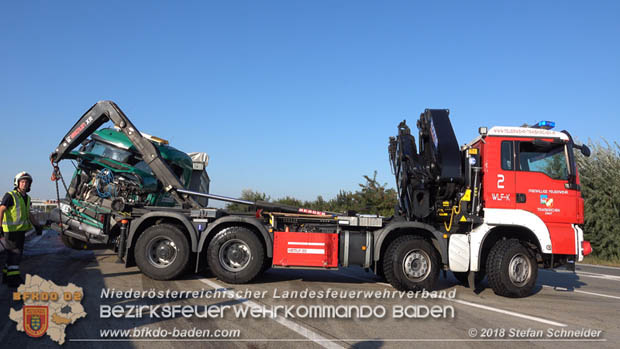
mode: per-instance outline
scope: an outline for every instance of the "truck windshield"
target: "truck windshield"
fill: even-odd
[[[561,144],[550,146],[543,146],[537,145],[532,142],[520,142],[519,147],[519,155],[518,153],[520,171],[541,172],[546,174],[553,179],[564,180],[568,179],[567,159],[565,149],[565,145]]]
[[[87,146],[85,150],[90,153],[100,156],[108,158],[122,163],[128,163],[128,161],[132,155],[132,153],[128,151],[97,141],[91,141]]]

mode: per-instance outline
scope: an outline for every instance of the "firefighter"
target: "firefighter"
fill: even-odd
[[[9,287],[16,287],[23,283],[19,268],[24,245],[26,232],[30,231],[34,227],[40,236],[42,228],[34,218],[30,211],[31,202],[30,198],[27,194],[30,190],[32,182],[32,177],[26,172],[19,172],[14,179],[14,189],[5,194],[0,204],[0,224],[1,228],[0,232],[2,239],[0,240],[3,244],[7,255],[2,277],[3,283],[7,283]]]

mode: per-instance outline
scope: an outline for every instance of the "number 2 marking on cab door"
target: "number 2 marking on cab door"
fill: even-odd
[[[504,183],[503,185],[504,179],[504,175],[502,174],[498,174],[497,177],[498,177],[497,184],[497,188],[499,189],[503,189],[504,187]]]

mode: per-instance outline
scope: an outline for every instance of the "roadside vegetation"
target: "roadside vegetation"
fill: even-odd
[[[326,200],[321,196],[312,201],[303,201],[289,196],[272,200],[271,197],[264,193],[248,189],[242,190],[241,199],[252,201],[267,201],[322,211],[340,212],[353,211],[366,214],[377,214],[388,218],[394,214],[394,208],[397,202],[395,189],[387,188],[387,183],[380,184],[376,178],[377,172],[375,171],[372,177],[364,175],[364,183],[359,184],[359,189],[354,192],[341,190],[334,199]],[[230,204],[226,208],[231,211],[244,212],[253,209],[247,205]]]
[[[620,265],[620,145],[614,141],[613,145],[605,142],[589,145],[592,151],[591,156],[587,158],[578,154],[577,159],[579,168],[582,193],[585,200],[585,220],[584,229],[585,239],[591,242],[594,251],[586,263]]]
[[[588,264],[599,265],[601,265],[615,267],[620,267],[620,259],[605,259],[598,257],[590,255],[585,257],[582,263]]]

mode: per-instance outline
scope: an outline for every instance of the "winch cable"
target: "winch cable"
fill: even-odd
[[[57,199],[57,203],[59,219],[59,225],[61,229],[61,236],[64,235],[64,225],[62,222],[62,213],[60,203],[60,199],[59,190],[58,179],[60,175],[61,177],[60,170],[57,163],[55,165],[53,161],[51,162],[53,169],[53,171],[51,177],[51,181],[55,182],[56,193]]]
[[[59,223],[61,230],[61,235],[65,234],[64,233],[65,229],[62,218],[62,213],[60,201],[59,187],[58,180],[60,179],[66,192],[68,192],[68,188],[62,175],[58,163],[51,162],[53,169],[52,175],[50,179],[55,182],[57,201],[57,205],[59,213]],[[72,209],[73,210],[77,211],[71,199],[69,199],[69,204]],[[81,223],[80,219],[76,219],[77,221]]]

